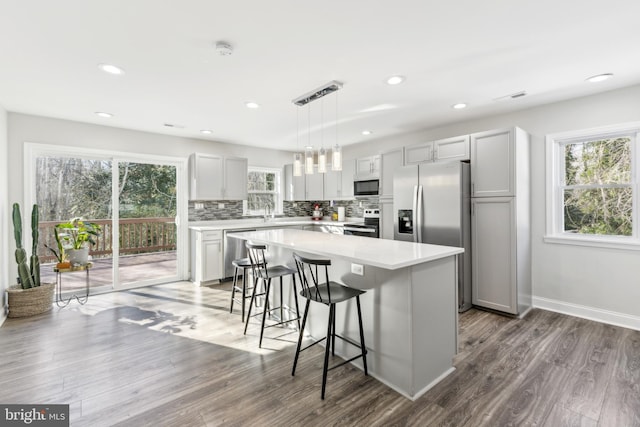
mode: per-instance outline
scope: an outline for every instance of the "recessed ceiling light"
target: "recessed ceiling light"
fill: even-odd
[[[596,83],[594,82],[599,82],[607,80],[613,76],[613,74],[611,73],[607,73],[603,74],[597,75],[587,78],[586,80],[589,82]]]
[[[405,79],[405,77],[404,76],[396,75],[397,76],[392,76],[387,79],[387,84],[392,85],[396,85],[402,83]]]
[[[459,103],[452,105],[452,108],[457,109],[463,109],[467,107],[467,104],[465,103]]]
[[[213,133],[212,130],[204,129],[200,131],[203,134],[211,134]]]
[[[372,133],[372,131],[368,130],[364,130],[360,133],[362,133],[362,135],[371,135]]]
[[[252,109],[256,109],[260,107],[260,105],[259,104],[255,102],[249,101],[250,102],[245,102],[245,106],[248,108]]]
[[[109,118],[113,117],[113,114],[105,112],[95,112],[96,115],[103,118]]]
[[[101,63],[98,66],[101,70],[110,74],[116,75],[120,75],[124,74],[124,70],[121,68],[114,65]]]

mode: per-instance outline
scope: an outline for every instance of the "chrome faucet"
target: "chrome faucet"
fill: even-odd
[[[271,216],[270,208],[269,204],[265,204],[264,209],[264,222],[267,222],[272,215]]]

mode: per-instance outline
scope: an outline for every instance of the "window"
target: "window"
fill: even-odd
[[[624,247],[640,245],[638,225],[639,214],[637,205],[638,193],[638,181],[636,175],[638,164],[636,147],[640,126],[640,123],[624,125],[547,136],[547,163],[549,172],[547,178],[547,234],[545,241],[612,247]]]
[[[243,202],[243,215],[247,216],[254,215],[264,215],[265,213],[282,214],[281,180],[281,169],[266,168],[248,167],[248,199]]]

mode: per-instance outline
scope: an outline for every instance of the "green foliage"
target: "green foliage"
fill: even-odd
[[[565,182],[568,187],[564,191],[564,231],[586,234],[594,234],[628,236],[632,235],[632,207],[633,201],[630,183],[631,177],[631,140],[627,137],[604,139],[566,144],[565,149]]]
[[[56,226],[57,232],[57,240],[63,249],[80,249],[89,244],[95,244],[96,242],[95,237],[99,236],[101,231],[100,225],[88,221],[84,221],[80,218],[72,218],[69,222],[57,224]]]
[[[14,229],[14,234],[16,245],[15,258],[18,265],[18,274],[20,283],[23,289],[41,286],[40,277],[40,265],[37,253],[38,240],[39,236],[38,227],[39,222],[38,207],[37,203],[33,205],[31,221],[33,242],[32,245],[33,251],[30,260],[30,265],[27,265],[27,254],[25,250],[22,246],[22,223],[20,209],[18,203],[14,203],[13,208],[12,217]]]

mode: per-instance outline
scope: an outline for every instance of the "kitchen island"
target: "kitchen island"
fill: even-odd
[[[457,255],[463,252],[462,248],[405,242],[354,236],[337,235],[290,229],[277,229],[260,231],[232,233],[227,236],[268,245],[270,262],[286,264],[295,268],[292,253],[296,252],[307,256],[331,259],[330,279],[367,291],[361,298],[368,367],[371,375],[410,399],[417,398],[454,370],[452,362],[457,346]],[[355,302],[337,305],[336,331],[358,342],[359,338]],[[305,331],[312,336],[319,338],[325,336],[328,308],[319,304],[312,304]],[[353,355],[354,349],[337,339],[335,353],[345,356]],[[292,294],[284,296],[286,305],[294,306]],[[354,364],[362,368],[361,360],[355,360]],[[299,363],[305,363],[303,355]]]

